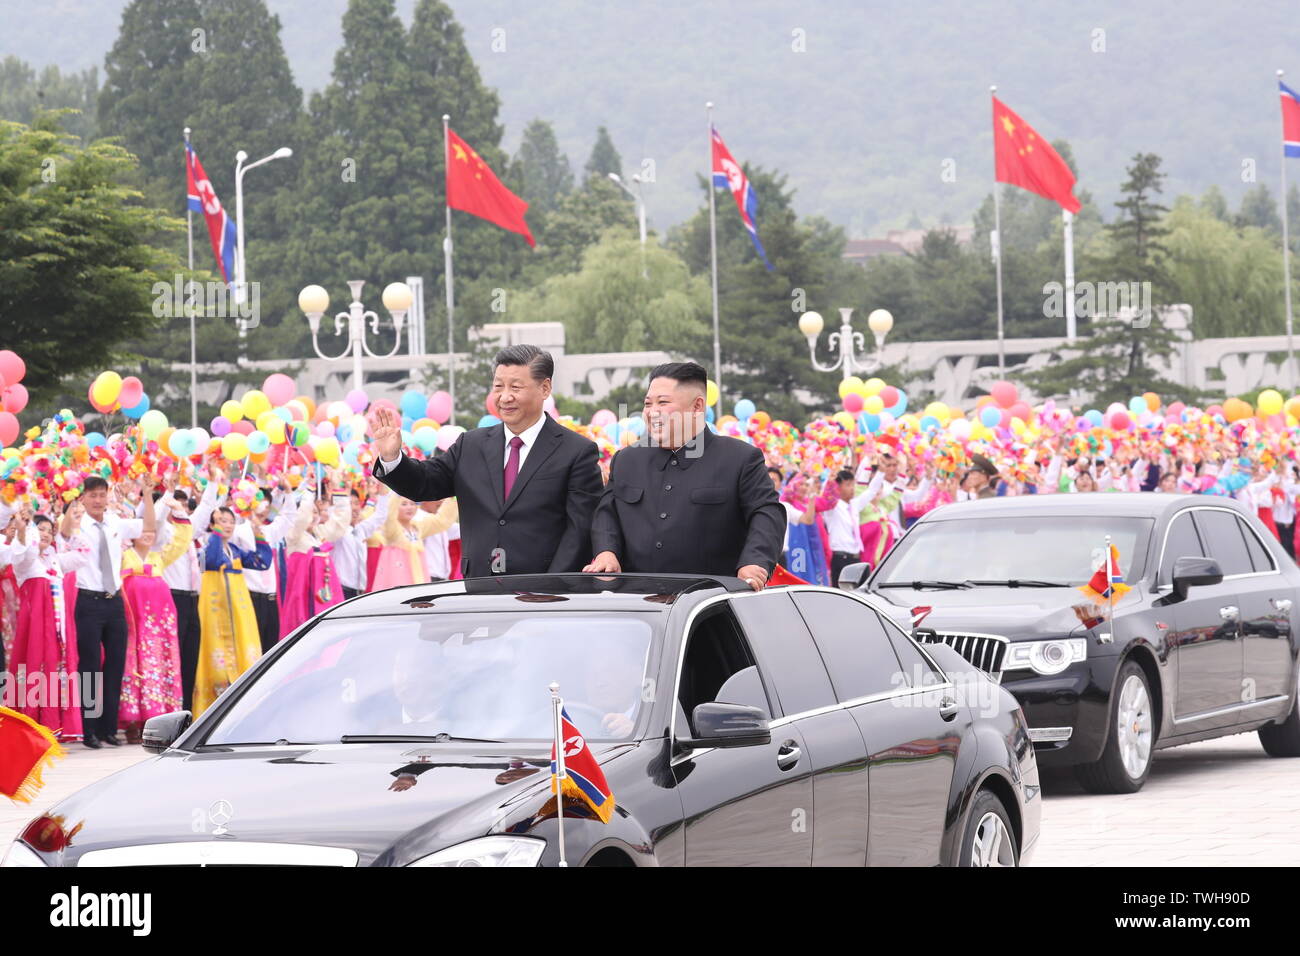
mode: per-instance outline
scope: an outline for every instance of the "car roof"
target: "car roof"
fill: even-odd
[[[1091,493],[1054,493],[985,498],[952,503],[935,509],[923,517],[928,521],[974,518],[1011,517],[1027,515],[1060,516],[1101,516],[1162,518],[1175,511],[1192,506],[1220,506],[1247,513],[1241,504],[1231,497],[1214,495],[1170,494],[1150,492],[1095,492]]]
[[[747,584],[734,577],[675,574],[571,574],[505,575],[397,587],[358,596],[330,609],[322,617],[335,618],[444,611],[462,612],[540,610],[633,610],[667,612],[683,594],[717,594],[750,590]]]

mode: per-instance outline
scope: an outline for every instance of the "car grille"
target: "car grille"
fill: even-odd
[[[969,662],[997,680],[1001,679],[1001,669],[1006,650],[1007,638],[997,635],[920,630],[914,633],[914,637],[921,643],[936,644],[942,643],[952,648]]]

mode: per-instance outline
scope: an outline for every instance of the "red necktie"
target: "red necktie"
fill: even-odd
[[[510,450],[507,462],[504,471],[504,498],[508,501],[513,486],[518,474],[520,462],[520,449],[524,442],[519,436],[513,436],[509,442]]]

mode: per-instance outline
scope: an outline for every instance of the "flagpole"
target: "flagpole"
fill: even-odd
[[[1284,266],[1284,284],[1286,319],[1289,387],[1293,394],[1297,389],[1296,362],[1293,341],[1293,316],[1291,290],[1291,278],[1289,258],[1289,236],[1286,162],[1285,117],[1283,121],[1281,181],[1282,238]],[[1279,85],[1279,96],[1284,71],[1279,68],[1276,72]]]
[[[1107,632],[1103,640],[1104,643],[1112,643],[1114,638],[1113,625],[1113,616],[1115,591],[1112,573],[1112,550],[1111,535],[1105,535],[1105,562],[1107,585],[1107,605],[1108,609],[1107,626]]]
[[[1063,224],[1064,263],[1065,271],[1065,301],[1066,333],[1067,342],[1073,343],[1077,336],[1077,326],[1075,310],[1075,280],[1073,234],[1073,214],[1067,210],[1062,210]]]
[[[448,387],[452,409],[447,422],[454,424],[455,404],[454,311],[453,253],[452,230],[452,212],[449,202],[449,196],[445,195],[446,205],[446,232],[444,243],[446,305],[448,326]],[[444,142],[444,193],[450,174],[449,114],[443,114]]]
[[[559,867],[567,867],[564,830],[564,782],[567,777],[564,759],[564,745],[561,714],[563,703],[559,695],[559,684],[553,681],[549,686],[552,701],[556,763],[555,785],[556,789],[558,835]]]
[[[994,151],[995,169],[993,190],[995,209],[995,238],[993,248],[996,270],[997,324],[998,348],[998,368],[1000,376],[1005,374],[1004,329],[1002,278],[1002,269],[1000,217],[1000,203],[997,177],[996,142]],[[995,95],[997,90],[996,84],[989,87],[991,95]]]
[[[709,202],[709,218],[712,292],[713,347],[714,372],[718,395],[714,421],[720,421],[722,413],[722,380],[720,347],[716,229],[715,190],[713,180],[713,129],[712,116],[713,102],[706,102],[706,110],[708,118],[709,155],[706,179]]]
[[[187,306],[186,310],[189,316],[191,356],[190,368],[191,386],[191,428],[197,428],[197,404],[196,391],[197,385],[196,362],[196,331],[194,310],[192,306]],[[192,211],[189,206],[187,187],[186,207],[188,268],[191,282],[194,267],[193,260]],[[186,147],[187,186],[189,177],[190,136],[192,128],[184,127],[184,136]]]

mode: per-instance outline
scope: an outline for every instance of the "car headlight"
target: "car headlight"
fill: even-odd
[[[1009,644],[1002,666],[1002,670],[1029,669],[1043,675],[1052,675],[1060,673],[1073,663],[1085,660],[1087,655],[1087,643],[1085,638],[1073,639],[1015,642]]]
[[[521,837],[493,836],[473,840],[447,848],[413,861],[407,866],[428,867],[449,867],[470,866],[497,867],[501,866],[518,867],[535,867],[546,846],[543,840]]]
[[[4,857],[0,862],[0,868],[23,867],[46,867],[44,860],[31,849],[20,841],[15,841],[10,846]]]

